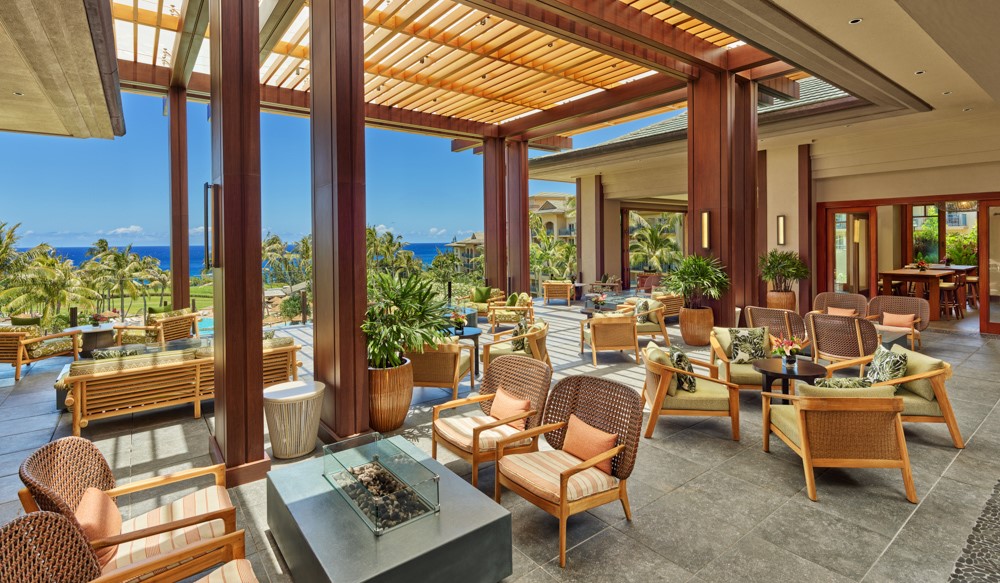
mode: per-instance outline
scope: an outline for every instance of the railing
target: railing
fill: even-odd
[[[567,228],[565,229],[559,229],[558,234],[559,232],[559,236],[575,236],[575,228]]]

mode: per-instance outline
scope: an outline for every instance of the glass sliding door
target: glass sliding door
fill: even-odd
[[[833,252],[832,272],[833,292],[858,293],[870,296],[875,267],[873,265],[875,257],[872,236],[872,211],[866,210],[862,212],[834,212],[830,218],[832,222],[831,228]]]

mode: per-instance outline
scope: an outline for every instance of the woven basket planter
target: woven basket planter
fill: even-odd
[[[679,316],[679,320],[681,333],[683,339],[686,344],[694,346],[704,346],[709,344],[710,334],[714,325],[714,314],[711,308],[681,308]]]
[[[414,383],[412,365],[410,359],[405,359],[404,364],[398,367],[383,369],[368,368],[370,426],[374,431],[385,432],[394,430],[402,426],[408,413],[410,405]]]
[[[781,309],[792,311],[796,311],[796,297],[794,292],[790,291],[786,292],[780,291],[767,291],[766,308]]]

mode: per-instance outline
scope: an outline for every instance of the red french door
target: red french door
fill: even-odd
[[[979,284],[980,314],[980,331],[984,333],[1000,334],[1000,202],[996,201],[989,202],[981,201],[979,207],[978,227],[979,239]]]

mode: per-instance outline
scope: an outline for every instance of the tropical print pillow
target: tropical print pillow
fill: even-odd
[[[746,364],[751,363],[756,360],[764,359],[766,356],[765,346],[766,334],[766,328],[730,328],[729,331],[732,343],[731,348],[732,352],[730,360],[735,364]]]
[[[641,324],[649,322],[649,315],[644,312],[649,312],[649,302],[646,300],[639,300],[635,305],[634,312],[637,318],[637,324]]]
[[[526,335],[530,327],[526,320],[522,318],[515,328],[514,331],[514,337]],[[526,338],[516,338],[511,342],[512,348],[516,351],[522,351],[526,350]]]
[[[121,358],[138,355],[145,352],[138,349],[122,348],[116,349],[95,349],[91,351],[91,355],[94,360],[97,360],[113,358]]]
[[[905,376],[907,368],[907,355],[893,352],[879,345],[874,354],[871,362],[866,368],[865,378],[872,383],[877,383],[895,379]]]
[[[872,382],[866,378],[855,378],[824,378],[818,379],[813,382],[813,386],[824,388],[867,388],[872,386]]]
[[[669,357],[674,368],[692,373],[694,372],[691,362],[685,353],[681,350],[673,346],[669,346]],[[684,374],[675,374],[678,389],[694,393],[696,389],[696,378],[692,376]]]

